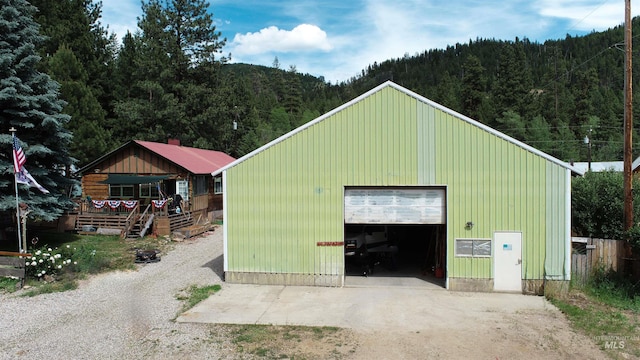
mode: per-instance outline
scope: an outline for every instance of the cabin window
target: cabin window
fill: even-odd
[[[139,187],[139,194],[140,198],[159,198],[160,196],[158,188],[158,184],[140,184]]]
[[[223,192],[222,185],[222,179],[221,177],[217,177],[215,178],[214,179],[214,193],[216,194],[220,194]]]
[[[455,256],[460,257],[491,257],[491,239],[455,239]]]
[[[121,198],[119,199],[128,198],[133,198],[134,196],[134,186],[132,185],[128,185],[110,184],[109,187],[109,194],[110,198]]]
[[[180,180],[176,181],[176,193],[181,195],[184,201],[188,201],[189,199],[189,190],[188,181],[184,180]]]
[[[207,180],[206,176],[196,176],[194,179],[194,195],[196,195],[207,194],[208,192]]]

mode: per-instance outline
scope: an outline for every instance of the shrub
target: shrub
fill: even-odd
[[[46,245],[39,249],[35,250],[30,258],[27,258],[26,265],[26,272],[27,276],[37,279],[42,279],[45,275],[56,276],[62,271],[62,269],[73,264],[73,252],[69,246],[65,247],[62,251],[57,248],[51,248]]]
[[[621,240],[625,239],[624,220],[623,210],[624,206],[623,195],[623,173],[613,171],[606,171],[604,172],[587,172],[584,177],[577,177],[572,179],[572,224],[578,236],[584,236],[600,238]],[[635,192],[633,201],[634,207],[634,214],[639,214],[640,208],[640,192]],[[638,188],[640,184],[636,178],[632,187]]]

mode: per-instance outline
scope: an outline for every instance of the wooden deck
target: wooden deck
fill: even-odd
[[[202,233],[208,231],[208,226],[198,225],[196,223],[197,219],[189,212],[178,214],[155,213],[150,217],[143,217],[141,214],[134,218],[129,215],[92,213],[79,214],[76,216],[75,229],[79,234],[103,234],[118,235],[124,238],[131,238],[140,237],[137,232],[142,232],[142,236],[151,233],[150,228],[154,227],[149,222],[150,218],[152,223],[156,223],[159,221],[168,222],[168,234],[178,231],[188,238]],[[207,227],[207,230],[196,230]]]

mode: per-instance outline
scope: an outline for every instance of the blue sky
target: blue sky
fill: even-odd
[[[434,49],[439,49],[478,38],[513,40],[517,37],[542,42],[549,39],[562,39],[568,34],[575,36],[608,29],[624,23],[624,0],[423,0],[334,0],[322,1],[300,0],[209,0],[216,27],[227,40],[223,53],[232,55],[232,62],[272,66],[276,55],[283,70],[295,65],[297,72],[320,76],[333,83],[344,81],[357,75],[370,64]],[[101,22],[120,38],[128,31],[136,32],[137,17],[141,15],[140,0],[103,0],[103,16]],[[632,5],[632,16],[640,15],[640,8]]]

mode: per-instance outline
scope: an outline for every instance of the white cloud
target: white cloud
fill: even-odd
[[[236,34],[231,44],[231,52],[235,55],[252,55],[265,53],[286,52],[329,51],[333,48],[329,41],[325,32],[317,26],[308,24],[302,24],[297,26],[290,31],[280,29],[275,26],[271,26],[254,33]]]
[[[623,1],[603,1],[595,2],[592,0],[541,0],[534,3],[540,15],[547,17],[569,20],[571,28],[566,30],[590,31],[594,30],[601,31],[620,25],[624,24],[625,8]],[[640,9],[631,6],[632,16],[636,16],[640,13]]]
[[[121,41],[128,31],[135,33],[137,29],[137,17],[141,15],[142,11],[140,3],[129,0],[111,0],[102,2],[102,16],[101,23],[108,26],[109,33],[115,33],[119,42]]]

